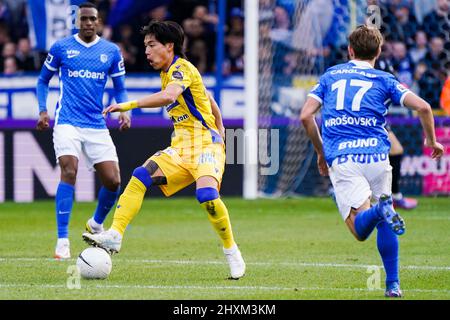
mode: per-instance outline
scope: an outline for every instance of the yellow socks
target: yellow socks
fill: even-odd
[[[120,197],[114,214],[113,223],[111,228],[119,232],[123,236],[126,228],[130,222],[136,215],[140,210],[147,187],[138,179],[136,177],[132,176],[127,186],[124,191]]]
[[[204,202],[200,204],[208,213],[208,218],[212,225],[215,230],[221,239],[223,243],[223,247],[227,249],[231,248],[235,244],[232,231],[230,220],[227,209],[225,205],[220,198]]]

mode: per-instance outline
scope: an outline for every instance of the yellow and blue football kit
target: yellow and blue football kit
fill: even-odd
[[[169,69],[161,72],[162,90],[172,84],[180,85],[183,91],[176,101],[166,108],[174,127],[174,134],[171,141],[171,146],[155,154],[149,159],[156,163],[167,178],[167,184],[159,186],[165,195],[169,196],[184,188],[203,176],[211,176],[215,178],[220,186],[225,164],[225,147],[216,125],[209,98],[199,72],[190,62],[182,58],[176,57]]]
[[[172,138],[170,147],[156,153],[148,159],[143,167],[136,168],[130,181],[119,199],[111,228],[123,235],[127,226],[140,209],[146,191],[153,183],[152,179],[145,167],[149,161],[154,161],[166,177],[167,183],[158,185],[165,195],[169,196],[191,184],[199,178],[205,176],[210,176],[216,179],[218,183],[218,190],[209,187],[197,189],[196,196],[202,207],[207,211],[209,220],[223,242],[223,246],[226,250],[235,246],[235,244],[227,208],[220,198],[219,192],[225,165],[225,146],[215,122],[210,101],[198,70],[189,62],[183,58],[175,57],[169,69],[161,72],[162,90],[172,84],[180,85],[183,91],[174,103],[166,107],[174,126],[174,134]]]

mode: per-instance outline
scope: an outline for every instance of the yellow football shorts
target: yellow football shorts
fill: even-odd
[[[209,144],[200,148],[190,149],[185,149],[170,147],[156,153],[148,159],[157,164],[167,179],[167,185],[158,185],[167,198],[168,197],[188,186],[202,176],[212,176],[217,180],[220,187],[224,170],[226,157],[224,144],[214,143],[216,144]]]

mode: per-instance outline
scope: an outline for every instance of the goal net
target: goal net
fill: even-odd
[[[278,170],[275,174],[265,175],[260,174],[258,178],[259,195],[263,197],[271,197],[290,196],[298,194],[315,195],[327,195],[330,185],[329,179],[320,176],[316,167],[316,156],[303,127],[299,123],[300,109],[304,102],[307,94],[317,81],[318,77],[328,68],[330,62],[346,58],[340,47],[345,45],[347,32],[350,25],[350,6],[347,1],[317,0],[291,1],[260,1],[259,12],[259,114],[259,129],[276,129],[278,133],[278,150],[272,150],[271,145],[274,141],[271,135],[259,136],[259,152],[266,154],[276,151],[278,155],[271,154],[272,161],[278,161]],[[328,30],[335,30],[332,34]]]
[[[259,197],[273,197],[303,195],[327,195],[331,185],[328,177],[321,177],[318,172],[315,153],[303,127],[299,122],[299,114],[308,92],[327,68],[347,61],[347,36],[358,24],[371,24],[379,28],[385,39],[382,57],[394,63],[394,75],[405,85],[428,101],[434,110],[436,116],[443,115],[441,90],[445,81],[450,89],[449,65],[450,35],[447,16],[438,13],[444,9],[450,15],[450,8],[445,7],[445,2],[438,2],[438,8],[425,2],[420,6],[411,1],[385,0],[259,0],[258,81],[258,130],[268,134],[258,136],[258,155],[260,160],[270,155],[271,163],[259,162],[257,188]],[[445,166],[447,155],[438,163],[433,162],[422,145],[423,135],[418,118],[404,117],[411,115],[406,108],[391,106],[390,111],[391,127],[403,145],[405,152],[401,168],[400,190],[407,194],[450,194],[449,173]],[[448,141],[448,131],[437,128],[438,139]],[[448,122],[438,120],[437,126],[448,126]],[[270,165],[278,170],[263,170]],[[409,55],[413,61],[409,67],[407,61]],[[277,135],[270,134],[275,130]]]

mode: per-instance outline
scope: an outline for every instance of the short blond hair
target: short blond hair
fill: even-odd
[[[372,60],[377,56],[378,52],[381,47],[383,43],[383,37],[378,29],[374,27],[370,27],[366,25],[361,25],[356,28],[349,36],[349,46],[354,50],[355,58],[363,60]]]

